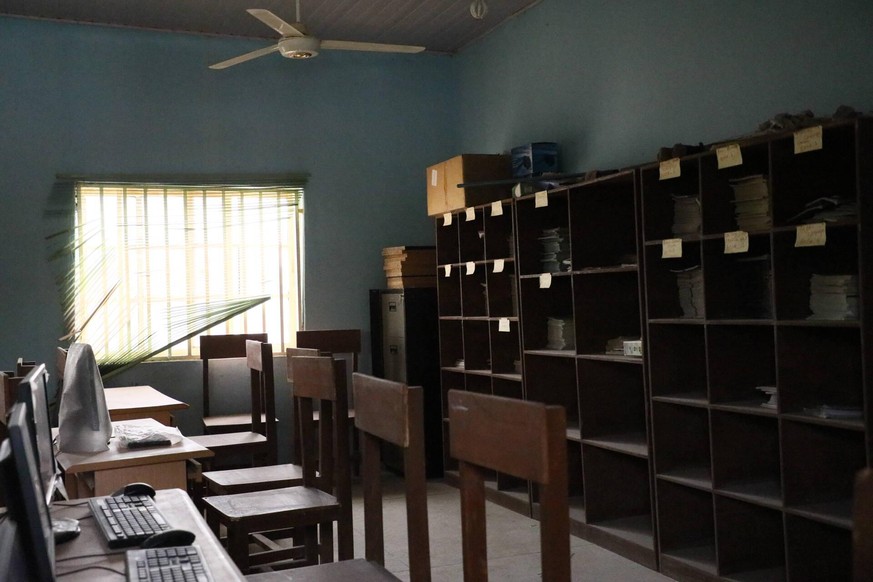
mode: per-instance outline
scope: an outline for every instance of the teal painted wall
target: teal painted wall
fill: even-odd
[[[500,152],[531,141],[556,141],[561,146],[564,171],[575,172],[632,165],[654,160],[658,147],[678,143],[708,143],[748,133],[775,114],[811,109],[818,115],[831,115],[841,103],[866,112],[873,110],[873,3],[868,0],[843,0],[839,2],[771,0],[546,0],[503,26],[463,53],[459,61],[460,149],[472,152]]]

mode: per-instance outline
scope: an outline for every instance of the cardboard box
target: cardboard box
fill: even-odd
[[[529,177],[558,172],[558,151],[557,144],[553,142],[536,142],[512,148],[511,152],[513,177]]]
[[[464,188],[458,188],[457,184],[462,183],[511,179],[511,165],[509,156],[496,154],[464,154],[426,168],[427,188],[428,216],[434,216],[511,197],[511,184]]]

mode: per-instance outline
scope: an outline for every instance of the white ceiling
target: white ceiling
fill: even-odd
[[[416,45],[425,46],[429,52],[455,53],[510,18],[536,4],[542,0],[486,0],[489,10],[484,20],[475,20],[470,13],[470,0],[301,0],[301,19],[311,34],[323,39]],[[295,21],[294,0],[0,0],[0,15],[5,15],[188,33],[277,40],[277,33],[247,13],[246,8],[266,8],[290,23]]]

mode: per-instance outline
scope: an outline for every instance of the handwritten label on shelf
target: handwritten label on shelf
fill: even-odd
[[[730,144],[716,148],[717,162],[718,169],[722,169],[742,165],[743,161],[740,146],[737,144]]]
[[[826,223],[823,222],[819,223],[807,224],[797,226],[795,247],[801,247],[824,246],[826,242]]]
[[[494,263],[493,272],[496,273],[502,273],[504,270],[505,264],[505,260],[503,259],[495,259]]]
[[[544,289],[550,288],[552,280],[552,276],[551,273],[542,273],[539,277],[539,288]]]
[[[471,221],[475,220],[475,209],[471,207],[467,207],[465,210],[465,221]]]
[[[438,170],[434,168],[431,172],[431,186],[437,186],[438,180]]]
[[[535,192],[535,208],[548,207],[548,192],[545,190],[541,191]]]
[[[822,126],[814,126],[816,127],[805,128],[794,133],[794,153],[798,154],[822,149],[823,145]]]
[[[749,251],[749,236],[747,232],[744,231],[724,232],[724,253],[729,254],[744,253]]]
[[[452,265],[445,265],[444,268],[444,276],[446,277],[450,277],[452,269]]]
[[[494,201],[491,206],[491,217],[503,216],[503,206],[501,201]]]
[[[450,213],[445,213],[443,216],[443,226],[450,226],[452,223],[452,214]]]
[[[498,322],[498,332],[510,332],[510,320],[507,318],[500,318]]]
[[[669,160],[664,161],[659,164],[659,180],[665,180],[680,177],[681,173],[680,158],[674,158]]]
[[[662,258],[682,258],[682,239],[676,238],[674,239],[664,239],[662,242]]]
[[[468,261],[470,262],[466,262],[466,275],[471,275],[475,273],[476,267],[475,263],[472,261]]]

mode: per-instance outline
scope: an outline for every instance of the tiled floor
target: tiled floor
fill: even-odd
[[[488,502],[487,513],[488,550],[490,579],[499,582],[527,582],[540,580],[539,522]],[[436,481],[429,481],[428,486],[428,506],[431,564],[433,582],[457,582],[462,581],[460,503],[458,489]],[[573,581],[608,582],[635,582],[666,581],[671,579],[579,538],[571,536],[571,555],[572,577]],[[403,580],[409,580],[405,504],[401,480],[389,477],[383,489],[386,560],[386,567]],[[356,489],[354,504],[355,557],[364,557],[363,505],[360,491]]]

